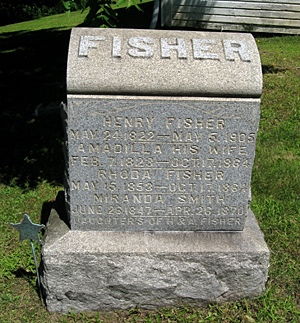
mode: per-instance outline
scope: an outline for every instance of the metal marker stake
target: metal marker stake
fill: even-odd
[[[36,258],[33,244],[32,239],[29,241],[31,242],[31,246],[34,259],[35,267],[36,268],[37,280],[39,288],[40,291],[40,281],[38,269]]]
[[[32,223],[29,218],[27,214],[24,214],[24,217],[21,223],[17,223],[17,224],[10,223],[10,227],[11,226],[17,230],[20,234],[20,240],[18,241],[22,242],[23,240],[30,239],[33,256],[36,270],[37,279],[40,297],[41,299],[41,293],[40,280],[36,258],[33,244],[32,240],[36,240],[39,244],[43,244],[42,243],[39,238],[38,233],[41,229],[45,227],[44,225],[40,225]]]

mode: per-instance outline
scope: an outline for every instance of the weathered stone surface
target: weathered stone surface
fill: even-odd
[[[42,252],[43,266],[42,282],[46,298],[47,307],[50,312],[91,311],[131,308],[138,304],[142,308],[168,307],[180,304],[200,306],[212,301],[221,302],[256,296],[263,293],[268,271],[269,252],[255,218],[251,210],[247,218],[243,232],[95,232],[71,231],[53,209],[48,223]]]
[[[261,67],[259,53],[254,39],[251,34],[232,33],[155,30],[148,30],[81,28],[72,28],[68,57],[67,86],[68,93],[80,94],[153,95],[236,97],[260,97],[262,89]]]
[[[250,34],[203,33],[199,32],[143,30],[113,30],[74,28],[71,35],[69,50],[67,79],[68,105],[66,116],[66,184],[67,206],[72,230],[129,231],[237,231],[243,229],[248,209],[251,177],[259,119],[260,96],[262,88],[262,76],[259,55],[254,39]]]
[[[52,312],[115,310],[135,307],[138,303],[141,308],[181,305],[202,305],[212,302],[221,302],[256,296],[263,292],[268,273],[269,252],[255,218],[249,207],[251,174],[254,158],[262,83],[261,67],[257,48],[251,35],[239,34],[186,32],[182,31],[106,30],[79,28],[72,31],[69,52],[67,77],[68,105],[62,112],[66,137],[65,153],[66,159],[66,208],[69,221],[61,216],[64,208],[59,202],[51,213],[42,250],[43,267],[42,282],[48,309]]]
[[[67,129],[68,163],[68,200],[70,204],[71,230],[127,231],[195,231],[199,230],[234,231],[243,229],[247,213],[252,170],[259,119],[259,99],[180,98],[164,97],[138,97],[92,96],[68,95],[68,125]]]

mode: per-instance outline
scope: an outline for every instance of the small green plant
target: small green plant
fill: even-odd
[[[117,1],[111,0],[88,0],[84,5],[83,11],[88,8],[89,12],[86,17],[84,23],[85,26],[105,28],[113,27],[117,27],[117,12],[114,10],[117,8],[126,5],[127,9],[134,5],[138,10],[141,10],[138,5],[136,0],[121,0]],[[72,4],[76,2],[76,0],[69,1],[63,1],[66,11],[69,12],[71,8]]]
[[[69,15],[71,11],[85,10],[86,6],[88,0],[60,0],[57,5],[58,8],[65,12]]]
[[[101,27],[99,28],[108,27],[116,27],[117,15],[117,13],[113,10],[112,5],[112,1],[110,0],[88,0],[86,7],[89,8],[89,12],[85,19],[85,20],[84,24],[88,26],[95,27]]]

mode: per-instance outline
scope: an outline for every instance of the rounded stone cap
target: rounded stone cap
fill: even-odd
[[[67,93],[72,94],[98,94],[180,96],[249,97],[256,98],[261,96],[262,88],[262,74],[259,53],[252,34],[183,31],[167,30],[147,30],[84,28],[72,28],[69,48],[67,74]]]

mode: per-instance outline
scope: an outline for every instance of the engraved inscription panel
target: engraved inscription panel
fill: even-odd
[[[70,212],[71,228],[75,230],[133,231],[151,231],[242,230],[248,210],[249,194],[259,116],[259,101],[248,99],[241,100],[225,99],[216,101],[199,99],[192,100],[126,99],[83,98],[70,96],[68,100],[68,123],[67,132]]]

